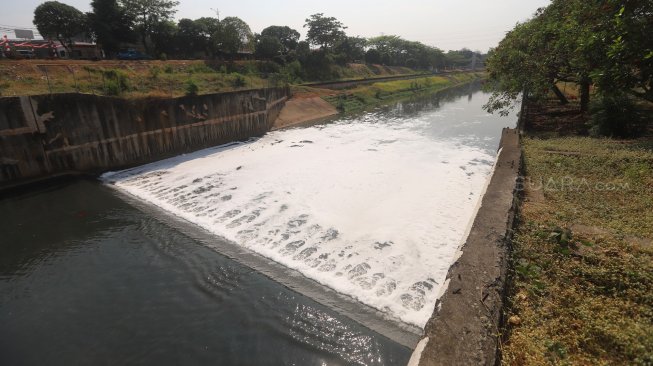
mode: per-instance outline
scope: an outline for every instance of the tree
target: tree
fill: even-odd
[[[164,56],[179,54],[179,49],[177,40],[178,28],[176,24],[169,20],[165,21],[161,21],[156,23],[151,26],[151,32],[150,40],[152,44],[154,53],[159,57]]]
[[[306,19],[304,27],[309,29],[308,30],[306,37],[309,42],[310,43],[317,46],[324,50],[333,48],[339,41],[346,37],[344,30],[347,29],[340,21],[333,17],[325,17],[323,13],[318,13],[310,16],[310,18]]]
[[[222,52],[233,55],[237,54],[240,51],[252,49],[254,37],[248,24],[238,17],[225,17],[220,23],[220,27],[213,37],[213,41],[216,47]]]
[[[296,49],[300,38],[300,33],[293,29],[287,26],[270,26],[262,30],[260,37],[270,37],[274,38],[279,41],[280,45],[282,46],[281,51],[284,54]]]
[[[206,49],[205,40],[202,34],[201,25],[190,19],[184,18],[177,23],[176,42],[180,52],[186,57],[191,57],[195,55],[195,53],[204,51]]]
[[[271,59],[282,54],[283,46],[279,39],[272,36],[268,36],[260,35],[256,37],[255,55],[257,59]]]
[[[206,51],[208,55],[215,56],[219,51],[214,46],[212,40],[213,35],[218,32],[220,27],[220,23],[217,18],[209,17],[203,17],[195,20],[194,22],[197,26],[199,32],[199,36],[203,37],[203,43]]]
[[[176,12],[175,8],[180,2],[171,0],[121,0],[130,17],[134,20],[136,28],[141,38],[143,45],[149,54],[150,50],[147,39],[154,35],[154,28],[162,22],[169,21]]]
[[[556,86],[556,82],[568,81],[578,84],[580,89],[580,111],[587,111],[590,101],[590,85],[594,84],[596,93],[604,95],[611,93],[626,93],[653,102],[651,87],[653,83],[653,42],[650,36],[653,32],[653,2],[646,0],[609,0],[600,2],[580,0],[553,0],[548,7],[540,9],[531,20],[516,26],[501,42],[487,62],[491,82],[496,89],[485,109],[504,112],[513,106],[520,92],[526,90],[531,98],[538,99],[546,96],[549,90],[553,91],[563,103],[566,99]]]
[[[367,39],[360,37],[344,37],[338,42],[334,48],[334,51],[341,57],[344,62],[351,62],[363,60],[365,56],[365,48],[367,44]]]
[[[87,14],[89,21],[90,28],[98,44],[100,44],[104,50],[106,55],[111,55],[116,53],[119,49],[120,43],[127,42],[132,42],[136,39],[136,35],[133,30],[133,20],[128,15],[126,10],[119,4],[117,0],[91,0],[91,6],[93,11]]]
[[[376,49],[372,48],[368,50],[367,51],[365,55],[365,62],[369,64],[377,64],[381,63],[381,55],[379,51]]]
[[[73,47],[73,37],[86,33],[88,30],[88,21],[86,15],[74,7],[55,1],[47,1],[38,6],[34,12],[34,18],[33,22],[42,36],[57,39],[69,53]]]

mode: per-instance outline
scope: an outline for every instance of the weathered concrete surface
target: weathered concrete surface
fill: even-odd
[[[287,101],[284,106],[274,124],[273,129],[277,129],[295,125],[317,121],[338,114],[338,110],[328,102],[319,97],[311,97],[307,98],[295,97]]]
[[[462,249],[463,253],[449,271],[449,285],[436,306],[436,311],[425,327],[425,337],[428,337],[428,342],[422,353],[419,365],[495,365],[498,357],[498,330],[504,298],[504,287],[506,279],[508,248],[517,202],[516,191],[521,159],[518,130],[505,128],[502,133],[501,148],[493,174],[466,242]]]
[[[270,130],[290,93],[288,88],[273,88],[174,98],[123,99],[84,94],[61,94],[0,98],[0,189],[67,173],[92,173],[138,165],[216,145],[262,135]]]

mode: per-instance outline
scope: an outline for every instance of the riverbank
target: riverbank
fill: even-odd
[[[580,117],[573,115],[546,116],[546,108],[532,106],[538,113],[525,121],[527,130],[523,139],[525,180],[519,222],[515,229],[510,275],[512,280],[508,290],[508,306],[503,316],[506,320],[501,347],[503,365],[589,364],[594,365],[649,365],[653,360],[653,260],[653,140],[646,138],[635,140],[600,139],[576,136],[584,126]]]
[[[13,96],[36,95],[50,93],[82,93],[117,96],[129,98],[150,97],[177,97],[185,95],[192,91],[197,94],[209,94],[239,90],[280,86],[284,84],[284,80],[278,80],[278,64],[262,61],[239,61],[229,62],[212,60],[130,61],[111,60],[99,61],[65,60],[0,60],[0,96]],[[398,67],[370,64],[349,64],[342,66],[334,66],[334,74],[340,80],[345,80],[419,74],[423,72],[405,67]]]
[[[478,80],[479,81],[486,75],[482,72],[461,72],[434,76],[427,76],[419,78],[411,78],[360,85],[353,88],[322,97],[342,113],[355,112],[373,106],[380,105],[401,99],[440,91],[452,87],[461,85]]]
[[[399,80],[387,80],[379,82],[372,82],[368,79],[352,80],[345,82],[350,88],[342,90],[338,84],[335,89],[328,89],[331,83],[325,86],[317,85],[292,86],[292,98],[288,100],[273,128],[276,129],[320,121],[341,113],[354,113],[369,108],[398,101],[404,99],[438,92],[450,88],[482,80],[485,74],[481,72],[460,72],[434,76],[406,76]]]

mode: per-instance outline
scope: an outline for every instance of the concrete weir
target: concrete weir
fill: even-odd
[[[66,174],[91,174],[138,165],[226,143],[263,135],[270,130],[290,94],[289,88],[284,87],[172,98],[149,98],[127,99],[75,93],[0,98],[0,189]]]
[[[448,286],[438,302],[433,316],[426,325],[423,339],[415,351],[409,365],[413,366],[450,365],[495,365],[498,359],[499,326],[504,302],[504,293],[509,245],[517,204],[517,185],[521,162],[521,153],[518,130],[505,128],[502,132],[500,149],[495,168],[478,212],[462,250],[462,254],[452,266],[448,275]]]

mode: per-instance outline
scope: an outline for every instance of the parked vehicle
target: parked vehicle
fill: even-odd
[[[137,50],[131,49],[126,49],[128,50],[123,50],[118,53],[118,59],[123,60],[150,60],[153,58],[152,57],[141,52]]]
[[[23,59],[32,59],[36,58],[34,51],[30,50],[16,50],[15,53],[16,58]]]

